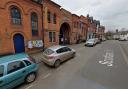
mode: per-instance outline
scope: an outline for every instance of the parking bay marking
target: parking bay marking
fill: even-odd
[[[35,85],[33,85],[33,84],[29,86],[25,89],[29,89],[33,87]]]
[[[51,75],[51,73],[49,73],[42,78],[45,79]],[[33,84],[24,89],[29,89],[33,87],[34,86],[36,85]]]
[[[109,66],[113,66],[114,59],[114,55],[113,51],[109,50],[106,50],[106,55],[105,53],[104,60],[103,61],[99,61],[99,63],[105,65]]]
[[[41,79],[45,79],[48,78],[51,74],[52,73],[49,73],[46,75]]]

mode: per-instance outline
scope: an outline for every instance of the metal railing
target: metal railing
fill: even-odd
[[[22,25],[21,19],[13,18],[12,18],[11,22],[12,20],[12,24],[17,25]]]

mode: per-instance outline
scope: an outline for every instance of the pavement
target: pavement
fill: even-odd
[[[32,56],[36,58],[38,65],[39,63],[39,72],[36,81],[30,84],[23,84],[17,87],[16,89],[128,89],[128,64],[127,59],[128,61],[128,56],[127,54],[128,50],[126,49],[128,46],[127,47],[127,42],[111,41],[107,41],[100,44],[99,44],[94,47],[84,47],[84,44],[72,45],[69,46],[74,49],[75,49],[77,53],[75,58],[72,59],[65,62],[58,68],[52,68],[44,64],[41,60],[41,53],[33,54]]]
[[[119,45],[120,44],[122,48],[125,52],[128,58],[128,41],[119,41]]]
[[[42,62],[43,62],[42,59],[42,55],[43,51],[41,50],[39,51],[38,51],[34,53],[30,53],[29,55],[36,60],[37,65],[38,64]],[[77,47],[83,47],[85,43],[83,43],[79,44],[67,45],[67,46],[76,50],[80,48]]]

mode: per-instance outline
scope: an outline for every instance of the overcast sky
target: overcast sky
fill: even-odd
[[[55,2],[59,4],[64,8],[72,12],[73,13],[80,15],[85,15],[85,17],[88,13],[92,16],[97,20],[100,20],[102,25],[105,25],[108,30],[111,30],[124,28],[128,28],[128,0],[52,0]]]

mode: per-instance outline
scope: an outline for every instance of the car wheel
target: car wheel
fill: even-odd
[[[76,52],[73,53],[73,59],[76,55]]]
[[[28,75],[27,76],[25,80],[26,83],[31,83],[35,81],[36,77],[36,73],[31,73]]]
[[[56,68],[60,66],[61,62],[60,60],[56,60],[54,64],[55,69]]]

